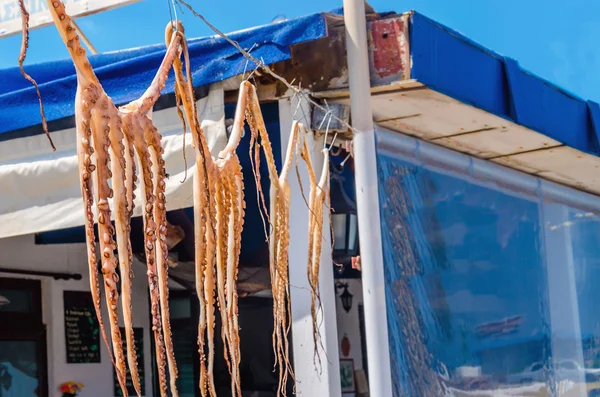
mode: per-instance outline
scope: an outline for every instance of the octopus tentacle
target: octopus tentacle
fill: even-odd
[[[246,119],[251,131],[251,150],[254,143],[256,164],[258,163],[259,137],[267,161],[270,183],[270,210],[268,216],[270,220],[269,243],[270,258],[269,262],[273,295],[274,330],[272,338],[273,348],[275,355],[275,367],[279,367],[279,382],[276,395],[286,395],[285,389],[289,377],[294,378],[293,368],[289,359],[289,345],[288,336],[291,325],[290,316],[289,279],[289,261],[288,257],[289,241],[289,217],[290,191],[287,179],[293,156],[297,143],[299,131],[298,123],[294,122],[281,174],[277,174],[272,149],[264,123],[255,89],[247,83],[242,83],[247,96]],[[264,196],[260,188],[260,174],[256,170],[254,174],[260,197],[264,205]]]
[[[195,285],[200,307],[198,330],[198,341],[200,357],[200,375],[199,386],[203,397],[207,396],[207,374],[205,350],[205,339],[207,323],[207,310],[205,294],[205,276],[207,264],[206,261],[206,242],[207,238],[205,221],[203,219],[206,215],[206,211],[202,210],[200,211],[194,211],[194,234],[200,240],[195,242]],[[193,184],[194,192],[202,191],[202,185],[204,181],[196,170],[193,177]],[[203,204],[206,205],[198,194],[194,194],[194,208],[206,208],[199,205]]]
[[[125,160],[124,179],[126,198],[126,206],[130,219],[134,209],[135,191],[138,178],[136,172],[135,151],[133,143],[133,135],[131,121],[130,116],[120,115],[123,137],[123,141],[124,149],[123,156]]]
[[[141,389],[133,329],[131,294],[132,272],[132,250],[129,235],[131,231],[131,211],[133,196],[133,183],[131,175],[127,178],[127,164],[126,148],[123,143],[125,139],[122,127],[122,122],[115,107],[110,99],[108,99],[109,112],[110,142],[111,171],[113,175],[112,182],[114,193],[115,223],[119,263],[121,274],[122,305],[127,351],[127,359],[134,388],[137,394],[141,396]]]
[[[328,196],[329,182],[329,154],[328,150],[323,149],[324,160],[322,173],[318,182],[317,182],[306,140],[301,155],[306,163],[309,173],[310,184],[311,184],[309,200],[309,253],[307,273],[309,283],[311,290],[311,313],[313,325],[314,354],[314,358],[320,365],[321,361],[318,348],[322,345],[317,319],[318,312],[321,308],[319,276],[322,245],[323,219],[323,207]]]
[[[77,142],[78,164],[85,216],[86,245],[87,249],[90,281],[90,289],[95,310],[103,340],[106,344],[110,359],[114,366],[115,361],[102,316],[101,305],[101,295],[100,284],[98,275],[95,239],[93,206],[94,200],[93,194],[92,173],[96,170],[91,161],[94,150],[92,146],[91,117],[91,104],[96,101],[98,94],[95,86],[91,85],[85,88],[80,85],[77,90],[76,95],[75,108],[77,124]],[[118,377],[121,388],[125,387],[123,379]]]
[[[237,390],[237,395],[241,397],[241,387],[239,373],[240,356],[239,341],[238,308],[238,299],[236,287],[236,283],[238,274],[239,258],[241,250],[241,232],[243,228],[243,220],[245,203],[243,193],[243,180],[241,168],[238,157],[234,153],[228,160],[228,168],[225,174],[226,181],[231,198],[231,208],[229,216],[228,237],[227,276],[226,282],[227,302],[227,311],[230,340],[230,350],[232,365],[232,394],[234,397]]]
[[[176,95],[181,97],[184,113],[191,130],[193,139],[192,145],[195,149],[196,155],[196,161],[194,179],[195,266],[196,276],[196,287],[200,308],[200,315],[198,329],[198,340],[200,356],[200,389],[203,396],[217,397],[213,377],[214,359],[214,316],[216,272],[215,265],[216,244],[215,239],[217,212],[215,197],[215,181],[217,177],[217,171],[212,159],[198,120],[191,75],[191,71],[186,41],[182,38],[182,51],[184,58],[186,70],[185,77],[183,71],[183,64],[180,58],[176,58],[173,63],[176,81]],[[168,24],[165,31],[165,42],[171,42],[174,33],[172,24]],[[177,27],[177,33],[183,35],[183,27],[180,23]]]
[[[142,128],[144,132],[144,137],[147,144],[150,157],[153,179],[155,203],[153,203],[154,219],[158,226],[158,234],[155,248],[156,264],[158,271],[159,290],[163,332],[170,378],[170,389],[173,397],[178,395],[176,384],[177,372],[177,368],[173,348],[170,321],[168,297],[168,248],[166,242],[166,198],[165,194],[166,180],[165,162],[162,155],[164,151],[161,145],[161,137],[156,128],[149,119],[141,117]]]
[[[86,51],[81,44],[76,30],[73,25],[71,17],[66,12],[64,3],[60,0],[47,0],[48,6],[56,27],[71,56],[77,72],[78,78],[84,85],[93,84],[100,88],[100,83],[92,68],[92,67],[86,55]]]
[[[24,0],[18,0],[22,18],[22,39],[20,52],[18,60],[20,71],[24,78],[33,84],[37,94],[39,102],[42,127],[46,135],[53,150],[55,151],[56,149],[52,140],[48,127],[40,91],[37,82],[29,74],[25,72],[23,65],[25,60],[29,43],[29,23],[30,15],[27,10],[25,5]]]
[[[233,375],[232,364],[230,357],[230,335],[227,331],[227,323],[226,284],[226,276],[227,258],[228,252],[226,244],[228,240],[228,218],[230,203],[230,197],[227,185],[224,181],[222,169],[217,169],[217,178],[215,178],[216,220],[216,233],[215,235],[217,243],[216,255],[217,295],[217,305],[222,319],[221,336],[223,341],[224,355],[230,375]]]
[[[126,106],[128,108],[135,108],[140,114],[144,114],[150,111],[160,96],[160,94],[166,83],[167,78],[174,61],[178,56],[182,39],[182,35],[176,33],[172,38],[167,49],[167,51],[155,76],[149,87],[139,99]]]
[[[208,343],[207,373],[206,379],[209,395],[212,397],[216,397],[216,392],[213,375],[215,351],[214,342],[215,303],[216,271],[216,262],[215,257],[216,251],[215,230],[211,227],[205,227],[206,243],[206,255],[204,279],[204,300],[206,308],[206,331]],[[213,226],[216,222],[216,207],[213,200],[207,207],[205,214],[208,221]],[[209,171],[208,182],[212,181],[216,178],[214,166]],[[209,198],[215,197],[214,184],[211,184]]]
[[[117,285],[119,278],[116,272],[117,262],[114,252],[116,245],[114,239],[115,230],[111,222],[111,214],[108,199],[113,197],[113,191],[107,182],[112,176],[109,165],[109,150],[110,144],[109,133],[108,99],[104,93],[98,99],[91,112],[92,120],[92,141],[96,151],[98,185],[96,191],[96,202],[100,248],[102,252],[102,271],[104,279],[106,298],[108,309],[113,349],[117,373],[120,378],[125,379],[126,367],[119,324],[117,307],[118,303],[118,296]],[[128,396],[126,387],[123,395]]]
[[[142,119],[146,117],[135,114],[126,116],[130,116],[132,129],[132,141],[136,151],[142,176],[142,184],[141,184],[143,208],[143,221],[145,230],[144,239],[150,297],[152,323],[152,327],[156,349],[156,359],[159,379],[160,391],[162,397],[167,396],[166,359],[166,353],[164,343],[160,307],[160,287],[157,268],[155,252],[157,226],[155,221],[154,208],[153,204],[155,199],[151,156],[144,138],[144,133],[142,127]]]

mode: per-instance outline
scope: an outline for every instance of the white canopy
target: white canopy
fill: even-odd
[[[67,129],[51,133],[57,152],[52,151],[45,135],[39,135],[0,142],[0,226],[0,238],[29,234],[83,225],[84,216],[78,172],[75,128]],[[166,190],[168,210],[193,206],[192,189],[195,155],[191,146],[192,138],[188,130],[185,139],[185,148],[188,172],[187,177],[183,183],[185,171],[183,152],[182,123],[175,109],[170,108],[154,112],[152,118],[154,123],[163,137],[162,143],[168,176]],[[224,94],[222,82],[210,86],[209,95],[197,102],[199,115],[211,151],[214,155],[225,146],[227,138],[224,116]],[[134,216],[141,215],[141,194],[137,194]]]

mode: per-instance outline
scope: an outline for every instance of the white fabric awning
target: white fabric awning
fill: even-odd
[[[75,128],[67,129],[51,133],[57,152],[52,151],[45,135],[39,135],[0,142],[0,238],[29,234],[83,225],[84,215],[78,176]],[[182,123],[174,107],[154,112],[152,118],[154,123],[163,137],[162,143],[168,176],[166,190],[168,210],[193,206],[192,180],[194,169],[195,154],[191,146],[192,138],[189,130],[185,137],[187,165],[187,178],[183,183],[185,171],[183,152]],[[214,155],[224,147],[227,139],[224,115],[224,93],[222,83],[217,83],[210,87],[209,95],[197,102],[199,115],[211,151]],[[137,193],[134,216],[141,215],[141,194]]]

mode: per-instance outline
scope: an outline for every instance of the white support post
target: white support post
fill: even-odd
[[[560,382],[567,380],[575,382],[572,388],[569,392],[569,396],[580,397],[587,396],[586,380],[583,371],[564,370],[560,368],[560,363],[565,360],[575,360],[583,369],[584,363],[577,292],[576,291],[574,263],[571,234],[568,224],[568,207],[562,204],[550,203],[542,203],[542,219],[546,261],[550,321],[551,331],[552,357],[557,383],[557,388],[561,387]],[[557,395],[562,395],[564,391],[557,390]]]
[[[310,397],[337,397],[341,396],[335,298],[335,293],[331,253],[330,231],[328,211],[324,211],[324,226],[320,273],[319,277],[322,307],[323,309],[319,317],[320,333],[325,351],[321,351],[322,368],[317,368],[313,360],[314,347],[311,312],[311,298],[307,275],[308,255],[308,227],[309,211],[302,193],[296,173],[293,169],[289,175],[289,179],[291,194],[290,219],[289,275],[290,283],[293,357],[296,380],[296,392],[299,396]],[[281,154],[285,153],[294,117],[308,128],[310,127],[310,106],[303,98],[297,97],[279,99],[279,111],[281,146]],[[313,139],[311,134],[312,156],[316,176],[320,175],[323,162],[322,150],[323,146],[323,138]],[[307,173],[300,160],[299,171],[306,200],[308,199],[310,185]]]
[[[370,397],[392,397],[392,387],[385,290],[384,263],[382,247],[375,138],[371,99],[370,77],[367,42],[367,31],[364,0],[343,0],[346,33],[346,46],[347,50],[352,124],[355,129],[353,136],[357,211],[362,269],[362,276]]]

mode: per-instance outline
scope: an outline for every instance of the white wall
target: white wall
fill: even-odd
[[[0,277],[23,278],[34,278],[42,280],[43,320],[47,328],[48,364],[48,385],[50,397],[59,396],[58,386],[63,382],[72,381],[80,382],[86,385],[78,397],[113,396],[113,370],[105,344],[101,340],[101,363],[87,364],[67,364],[66,357],[64,327],[63,290],[76,290],[89,291],[89,280],[87,266],[87,257],[85,244],[35,245],[33,235],[0,239],[0,267],[55,272],[80,273],[84,278],[78,281],[72,280],[67,281],[44,277],[30,277],[0,272]],[[144,328],[144,361],[147,396],[152,396],[151,355],[149,326],[148,291],[144,265],[137,261],[134,265],[135,276],[132,289],[133,320],[134,326]],[[102,300],[105,323],[108,328],[108,316],[103,296]]]
[[[341,289],[336,291],[336,311],[337,321],[338,341],[339,355],[340,359],[353,359],[355,371],[363,368],[362,361],[360,326],[358,306],[363,303],[362,285],[360,279],[339,279],[335,282],[348,283],[348,292],[353,295],[352,306],[350,312],[345,312],[339,295],[344,291]],[[342,352],[341,343],[345,334],[348,338],[351,346],[349,356],[345,357]],[[354,393],[343,393],[344,397],[349,397],[354,395]]]

